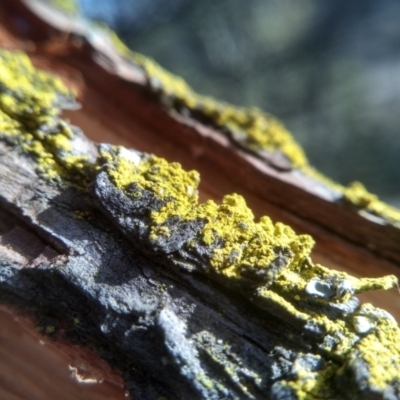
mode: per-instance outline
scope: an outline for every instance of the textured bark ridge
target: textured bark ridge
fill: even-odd
[[[400,330],[391,315],[368,304],[360,304],[355,295],[367,290],[388,289],[396,285],[396,277],[360,279],[314,264],[310,257],[313,241],[309,235],[298,235],[289,227],[264,217],[257,221],[241,196],[226,195],[219,206],[211,201],[199,204],[197,190],[199,175],[194,171],[186,172],[180,166],[148,154],[109,145],[95,145],[77,128],[59,118],[62,107],[74,107],[73,95],[56,78],[34,69],[24,54],[2,51],[0,102],[0,235],[0,301],[36,317],[38,330],[54,338],[89,347],[121,373],[132,399],[309,399],[397,399],[400,395]]]

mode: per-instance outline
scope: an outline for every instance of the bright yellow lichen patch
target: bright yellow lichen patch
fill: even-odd
[[[262,271],[263,279],[273,279],[273,272],[270,267],[271,262],[278,256],[275,250],[284,249],[288,260],[297,261],[296,257],[303,257],[297,249],[303,246],[310,251],[314,241],[308,235],[297,236],[292,229],[277,222],[275,226],[267,216],[262,217],[259,222],[255,222],[253,213],[247,206],[243,197],[235,194],[225,196],[219,206],[211,201],[199,206],[194,214],[196,218],[205,219],[206,223],[201,231],[201,237],[204,243],[210,245],[222,240],[222,245],[214,249],[210,262],[213,267],[227,277],[239,279],[244,274],[258,274]]]
[[[34,68],[27,56],[23,53],[0,50],[0,136],[16,145],[23,151],[35,157],[37,161],[39,171],[51,179],[57,178],[61,175],[69,175],[72,170],[78,172],[87,164],[87,156],[83,154],[74,153],[71,142],[74,137],[72,130],[67,124],[58,118],[61,111],[62,99],[72,99],[72,94],[65,86],[59,78]]]
[[[168,163],[162,159],[147,155],[140,158],[125,157],[117,152],[101,152],[110,180],[127,195],[135,198],[142,196],[144,191],[151,192],[155,199],[160,201],[160,207],[152,210],[150,216],[150,239],[171,234],[166,224],[173,218],[182,221],[203,221],[196,238],[185,245],[188,250],[201,246],[210,249],[202,255],[204,263],[208,263],[211,275],[255,299],[257,304],[311,328],[310,334],[315,331],[327,336],[330,340],[319,345],[322,354],[329,359],[335,359],[334,363],[327,361],[324,369],[313,372],[299,369],[296,379],[287,381],[287,385],[296,391],[299,399],[324,398],[335,376],[341,373],[341,366],[350,363],[355,352],[371,367],[367,384],[371,387],[381,389],[397,377],[400,360],[399,349],[394,349],[400,342],[400,330],[387,313],[367,305],[357,306],[349,311],[337,312],[353,299],[354,294],[369,290],[389,289],[397,285],[397,278],[393,276],[357,279],[343,272],[333,271],[312,262],[310,256],[314,242],[309,235],[297,235],[291,228],[280,223],[275,224],[267,217],[263,217],[257,222],[241,196],[234,194],[225,196],[219,205],[211,201],[198,205],[197,186],[200,178],[197,173],[184,171],[178,163]],[[373,355],[375,347],[384,360],[385,374]],[[204,254],[209,254],[207,261]]]
[[[197,94],[183,79],[167,71],[151,59],[130,50],[124,45],[115,33],[105,28],[114,45],[120,53],[142,68],[146,75],[150,88],[161,98],[165,105],[172,107],[186,108],[194,113],[207,118],[215,125],[226,129],[244,146],[257,153],[264,151],[282,153],[294,167],[300,167],[307,164],[307,159],[301,147],[293,138],[280,121],[257,108],[240,108],[227,103],[221,102],[209,97]]]
[[[121,153],[115,156],[105,150],[100,154],[107,163],[107,172],[115,186],[133,198],[141,197],[143,190],[151,192],[156,199],[160,200],[162,205],[157,209],[151,211],[152,235],[168,235],[169,231],[160,228],[174,216],[181,221],[201,220],[205,222],[199,232],[199,238],[203,245],[214,248],[209,263],[215,270],[228,277],[238,279],[253,272],[258,275],[265,270],[264,281],[269,273],[273,273],[274,283],[281,293],[303,296],[307,285],[312,278],[323,280],[332,279],[332,285],[336,285],[340,288],[340,282],[346,282],[338,299],[346,302],[352,294],[368,290],[392,288],[398,280],[392,276],[382,278],[360,279],[354,278],[342,272],[337,272],[333,275],[331,270],[317,264],[313,264],[309,258],[314,242],[309,235],[297,235],[290,227],[280,223],[273,224],[271,220],[265,216],[256,223],[253,213],[247,206],[243,197],[237,194],[225,195],[220,205],[210,200],[202,204],[198,204],[197,188],[199,183],[199,174],[194,171],[187,172],[177,163],[169,163],[164,159],[147,155],[133,161]],[[271,263],[281,255],[284,267],[271,272]],[[121,152],[122,148],[116,148],[117,152]]]
[[[178,163],[170,163],[154,156],[129,154],[121,148],[114,153],[103,151],[98,160],[98,170],[103,163],[113,184],[126,195],[136,199],[150,192],[158,205],[149,210],[150,240],[172,236],[170,221],[200,221],[197,237],[183,245],[186,252],[201,247],[203,263],[207,265],[210,275],[239,290],[262,307],[272,307],[278,315],[283,314],[313,331],[330,337],[330,341],[318,344],[320,351],[329,359],[324,369],[316,372],[297,369],[297,375],[286,383],[296,391],[298,398],[327,398],[326,391],[333,377],[361,360],[369,367],[365,384],[373,389],[382,390],[395,379],[399,379],[400,361],[400,330],[388,314],[369,305],[357,306],[351,311],[340,313],[340,308],[352,300],[353,294],[367,290],[388,289],[398,284],[395,277],[356,279],[344,273],[330,270],[312,262],[310,256],[314,241],[309,235],[298,235],[289,227],[279,223],[275,224],[266,216],[257,221],[241,196],[234,194],[225,196],[219,205],[212,201],[199,205],[197,191],[200,176],[196,171],[185,172]],[[74,152],[75,135],[69,126],[58,118],[61,105],[60,96],[71,96],[59,79],[34,69],[27,57],[19,53],[0,51],[0,136],[35,157],[40,171],[50,178],[69,177],[75,171],[83,171],[90,166],[85,154]],[[163,94],[178,99],[181,105],[199,110],[221,125],[237,133],[242,129],[248,145],[272,150],[279,149],[298,167],[306,162],[302,152],[293,157],[290,148],[296,153],[297,146],[290,136],[275,134],[281,128],[278,122],[257,111],[231,109],[227,106],[194,94],[185,83],[161,70],[150,62],[135,55],[149,77],[159,79],[151,83],[153,88],[162,87]],[[388,209],[358,184],[343,191],[347,200],[358,207],[395,222],[399,221],[396,210]],[[332,357],[336,364],[329,362]]]
[[[397,323],[388,319],[380,319],[374,331],[361,339],[352,350],[349,355],[347,362],[350,364],[358,360],[362,359],[368,366],[369,377],[368,382],[373,389],[383,390],[392,382],[394,378],[400,379],[400,359],[399,355],[400,331]]]
[[[13,120],[22,122],[27,128],[36,128],[42,124],[48,122],[59,113],[57,96],[62,94],[68,96],[69,92],[58,78],[37,70],[33,67],[28,57],[22,53],[1,50],[0,55],[0,81],[1,85],[0,90],[0,107],[3,113]]]
[[[125,191],[130,189],[133,197],[140,196],[140,190],[149,190],[159,199],[163,202],[163,206],[156,211],[151,211],[151,219],[154,225],[152,227],[150,236],[154,238],[159,235],[168,236],[169,232],[168,228],[160,226],[169,219],[173,217],[181,218],[191,212],[198,200],[198,195],[197,188],[199,181],[199,174],[195,171],[185,172],[179,163],[169,163],[164,159],[153,156],[146,156],[137,164],[128,158],[121,156],[113,166],[110,166],[109,175],[115,185],[119,188]],[[102,151],[101,156],[106,158],[110,156],[109,153]]]
[[[247,206],[243,197],[235,194],[225,196],[219,206],[211,200],[198,205],[197,189],[199,182],[199,175],[196,171],[185,172],[178,163],[169,163],[165,160],[154,156],[146,156],[137,163],[124,156],[118,156],[113,163],[111,153],[101,152],[102,157],[109,161],[108,168],[108,173],[114,185],[134,198],[141,195],[141,190],[149,191],[164,204],[159,209],[151,211],[150,217],[152,222],[151,235],[154,239],[157,234],[168,235],[168,231],[159,228],[174,216],[183,221],[202,220],[204,224],[200,231],[200,239],[204,245],[211,246],[215,244],[210,261],[211,266],[217,271],[228,277],[239,279],[243,273],[248,273],[252,271],[257,274],[260,270],[265,269],[265,275],[272,274],[268,268],[280,250],[285,251],[288,259],[296,264],[309,254],[314,243],[311,237],[305,235],[299,236],[289,227],[279,223],[274,225],[268,217],[262,217],[259,222],[255,222],[253,213]]]
[[[201,116],[209,119],[217,126],[231,133],[235,140],[251,150],[260,154],[264,151],[282,153],[290,162],[292,167],[300,169],[308,176],[332,190],[342,194],[345,199],[360,209],[365,210],[383,218],[386,222],[400,226],[400,211],[383,203],[375,196],[367,192],[361,184],[356,183],[347,188],[327,178],[309,165],[303,150],[278,119],[256,108],[241,108],[195,93],[183,79],[170,73],[152,60],[138,53],[131,51],[118,37],[115,33],[102,25],[103,30],[107,33],[113,44],[120,53],[142,68],[146,75],[149,86],[160,98],[165,105],[178,109],[185,108],[191,111],[194,116]]]

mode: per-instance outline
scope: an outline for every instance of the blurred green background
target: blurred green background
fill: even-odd
[[[80,12],[88,18],[105,21],[133,49],[152,57],[169,70],[183,77],[199,92],[243,106],[257,106],[279,117],[305,149],[311,164],[332,178],[344,184],[358,179],[385,200],[400,207],[400,2],[396,0],[329,1],[307,0],[119,0],[79,0]]]

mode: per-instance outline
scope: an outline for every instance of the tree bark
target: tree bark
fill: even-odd
[[[0,142],[0,301],[10,309],[32,317],[38,331],[60,342],[66,348],[76,345],[89,349],[91,361],[97,355],[122,377],[131,398],[156,399],[162,396],[169,399],[271,398],[275,399],[318,398],[399,398],[400,389],[399,376],[395,374],[383,387],[371,380],[373,363],[368,364],[358,346],[370,334],[373,338],[394,332],[385,349],[394,352],[394,364],[398,363],[398,329],[387,314],[376,309],[364,309],[345,286],[352,279],[333,270],[319,282],[310,279],[300,299],[257,271],[243,270],[238,282],[214,267],[213,255],[223,244],[201,242],[206,219],[166,219],[160,226],[168,229],[168,235],[151,236],[155,225],[151,216],[166,206],[151,188],[136,187],[120,190],[112,179],[122,151],[108,146],[98,148],[77,129],[67,126],[73,132],[72,150],[80,154],[82,147],[90,160],[83,178],[75,181],[70,170],[67,177],[49,180],[41,170],[39,160],[5,137]],[[201,171],[200,199],[217,198],[230,191],[238,191],[245,195],[256,215],[267,214],[315,237],[319,243],[313,255],[315,261],[360,275],[398,273],[399,253],[397,248],[399,229],[378,216],[361,213],[337,199],[333,189],[285,164],[276,155],[262,156],[244,148],[210,124],[166,108],[148,86],[144,72],[116,54],[113,48],[88,37],[74,25],[65,28],[66,20],[54,17],[52,25],[45,21],[45,11],[38,15],[18,1],[2,5],[4,26],[0,32],[2,47],[26,49],[36,64],[60,74],[68,85],[77,89],[83,109],[63,113],[94,139],[126,144],[137,149],[128,156],[146,161],[145,151],[159,154]],[[268,267],[275,274],[291,266],[294,249],[282,244],[274,249],[276,257]],[[339,334],[325,330],[327,321],[344,326],[356,350],[337,351]],[[399,315],[398,294],[392,291],[380,299],[394,315]],[[354,285],[383,288],[386,281],[354,281]],[[23,17],[31,28],[27,34],[18,27],[17,18]],[[46,151],[66,168],[62,154],[55,149]],[[302,268],[322,271],[305,256]],[[118,383],[116,376],[101,365],[102,373]],[[364,332],[365,323],[371,323],[371,331]],[[93,369],[89,377],[98,376]]]

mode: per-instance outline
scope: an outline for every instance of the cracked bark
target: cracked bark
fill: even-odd
[[[172,261],[183,240],[167,242],[151,247],[146,241],[147,233],[134,227],[146,216],[139,209],[152,207],[152,200],[143,195],[135,202],[114,190],[101,171],[87,190],[74,186],[51,182],[37,175],[35,160],[0,142],[1,231],[0,302],[36,318],[36,328],[48,336],[70,344],[85,346],[108,362],[112,369],[120,371],[131,398],[156,399],[162,396],[172,399],[196,398],[203,399],[225,399],[298,398],[282,381],[296,375],[299,366],[316,372],[337,361],[316,347],[324,335],[278,309],[252,306],[244,294],[226,286],[193,269],[177,268]],[[350,370],[342,378],[329,381],[335,398],[369,398],[370,392],[362,390],[358,383],[369,374],[355,379]],[[390,399],[389,392],[398,390],[396,384],[381,394]],[[127,214],[139,219],[128,222]],[[356,370],[360,371],[367,366],[360,365]]]
[[[0,143],[0,176],[2,215],[1,234],[0,302],[9,306],[39,317],[36,323],[38,328],[52,337],[61,337],[65,342],[88,346],[122,373],[127,388],[132,398],[155,399],[162,395],[168,398],[262,398],[266,388],[281,374],[280,357],[289,369],[296,352],[309,350],[312,346],[308,339],[300,341],[292,328],[286,327],[272,315],[266,318],[250,309],[245,299],[209,282],[202,277],[190,274],[176,274],[164,266],[162,260],[153,260],[134,249],[96,208],[91,195],[75,188],[62,189],[49,185],[34,173],[34,164]],[[243,375],[235,382],[212,357],[218,355]],[[206,390],[201,380],[209,376],[225,381],[225,388],[220,391]],[[89,221],[76,218],[77,211],[92,215]],[[264,377],[263,387],[254,382],[256,376]],[[243,378],[253,395],[249,396],[243,389]],[[167,289],[160,296],[160,288]]]
[[[92,351],[82,358],[92,365],[95,354],[106,360],[114,371],[119,371],[132,398],[256,398],[291,396],[275,382],[293,373],[295,363],[302,363],[311,368],[318,368],[314,340],[299,327],[274,315],[252,308],[245,297],[199,274],[177,273],[164,258],[140,251],[143,245],[130,242],[102,211],[92,192],[51,185],[36,174],[34,162],[0,143],[0,260],[0,301],[11,309],[32,316],[37,329],[57,340],[72,353],[83,346]],[[96,140],[104,137],[178,160],[201,171],[205,182],[202,188],[202,197],[217,197],[240,187],[256,211],[269,214],[317,237],[321,242],[314,255],[326,265],[362,272],[365,265],[375,269],[370,274],[397,273],[399,257],[397,247],[398,232],[391,227],[380,226],[317,196],[301,178],[276,171],[248,154],[232,147],[208,127],[160,109],[140,86],[140,77],[126,83],[114,70],[110,71],[98,62],[99,50],[76,42],[76,38],[54,47],[45,42],[50,36],[46,23],[34,19],[17,1],[15,5],[2,5],[8,16],[23,15],[30,24],[37,27],[38,42],[31,54],[40,65],[44,58],[52,70],[62,73],[79,88],[84,110],[66,114]],[[14,20],[9,17],[1,36],[3,45],[28,48],[22,33],[10,28]],[[392,293],[378,299],[396,315],[398,308],[397,297]],[[114,383],[104,388],[111,391],[116,383],[121,384],[116,374],[103,365],[99,374]],[[337,382],[338,398],[354,395],[342,382]],[[210,378],[223,383],[220,388],[211,387]],[[88,376],[96,380],[97,372],[91,370]],[[225,368],[234,369],[236,376],[229,374]],[[85,368],[79,367],[79,373],[84,375]],[[81,213],[89,219],[76,218]],[[134,100],[125,102],[127,94]],[[99,118],[107,122],[102,127]],[[216,177],[216,167],[222,172]]]
[[[203,277],[190,274],[177,275],[162,264],[166,261],[152,259],[135,250],[93,205],[94,201],[90,194],[74,188],[60,189],[46,183],[34,173],[35,164],[0,143],[0,178],[2,214],[1,237],[0,302],[39,317],[36,327],[55,338],[61,336],[66,342],[88,346],[122,373],[127,388],[133,398],[154,399],[161,395],[171,398],[247,398],[242,385],[229,379],[221,364],[212,360],[213,352],[222,356],[245,377],[246,385],[253,387],[255,398],[261,398],[266,388],[256,386],[251,375],[270,376],[267,380],[271,385],[280,368],[278,360],[282,357],[289,366],[293,363],[284,357],[293,357],[292,352],[310,349],[311,345],[306,339],[301,344],[291,328],[287,328],[273,316],[268,316],[266,329],[264,316],[250,309],[245,299],[208,282]],[[209,375],[227,382],[223,392],[207,393],[197,381]],[[91,215],[90,221],[76,218],[77,211]],[[280,348],[285,345],[292,350],[285,350],[281,355]],[[226,350],[218,343],[230,344]],[[164,294],[160,295],[160,288],[166,288]]]

